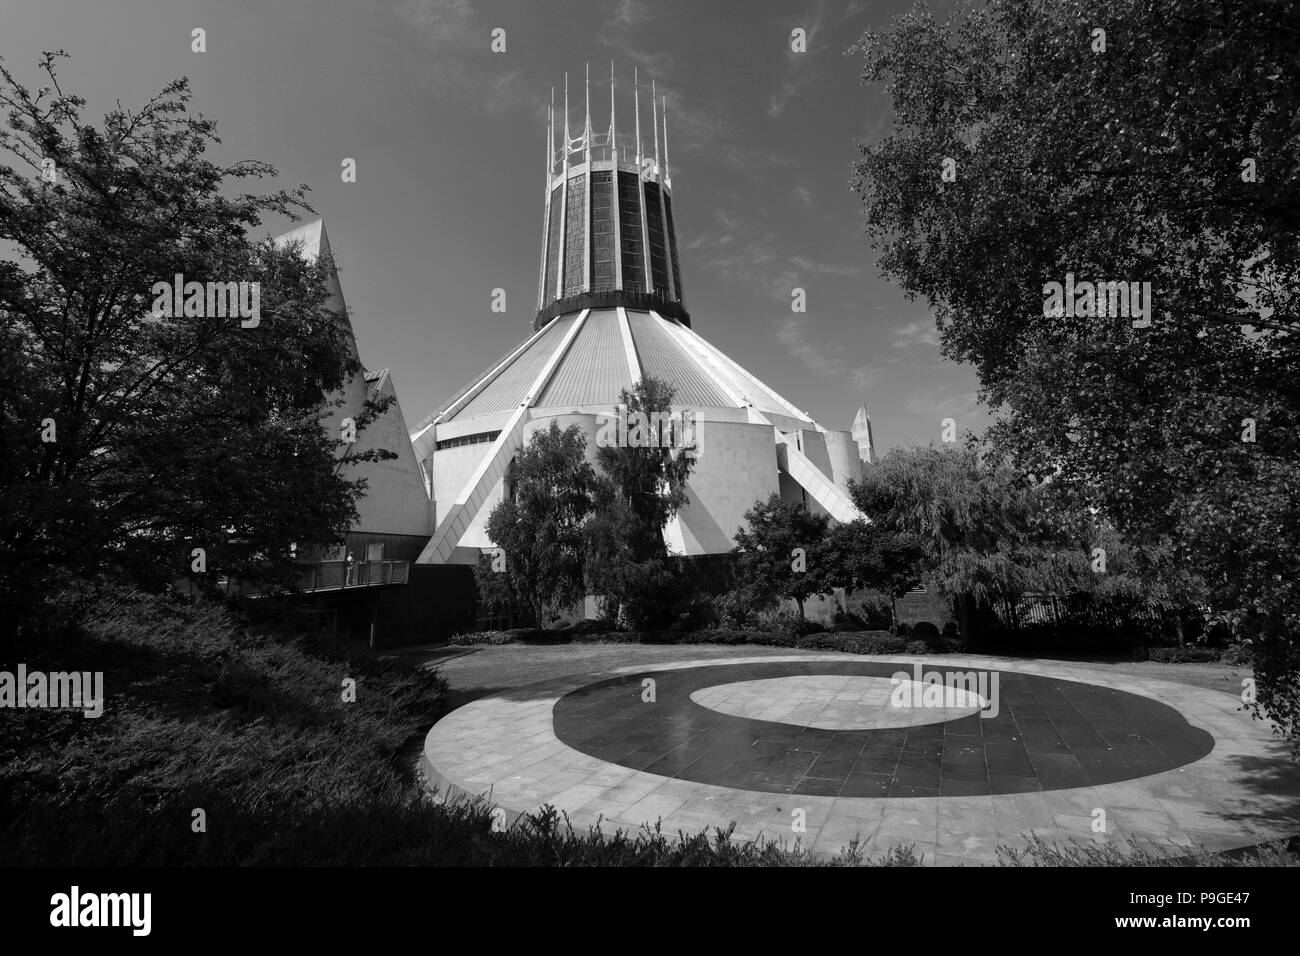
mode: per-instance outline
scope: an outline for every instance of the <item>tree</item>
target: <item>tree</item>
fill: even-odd
[[[82,120],[83,99],[62,90],[56,70],[57,53],[40,60],[50,85],[32,93],[0,64],[0,102],[8,109],[0,149],[15,165],[0,165],[0,238],[18,250],[17,260],[0,262],[0,585],[10,621],[30,611],[31,595],[53,591],[56,576],[123,575],[154,588],[190,572],[194,548],[210,552],[222,569],[241,579],[289,583],[295,575],[291,541],[304,550],[337,542],[356,515],[355,502],[365,485],[340,475],[339,437],[323,434],[324,396],[361,371],[350,352],[343,322],[326,308],[327,262],[305,263],[297,251],[248,237],[265,215],[310,212],[302,190],[226,195],[230,182],[276,174],[267,164],[249,161],[219,167],[203,155],[217,139],[215,122],[188,115],[189,87],[184,79],[170,84],[138,111],[117,107],[97,127]],[[205,297],[191,315],[157,314],[157,282],[171,283],[178,272],[189,283],[245,283],[240,292],[259,290],[259,322],[208,309]]]
[[[792,599],[796,604],[801,621],[805,620],[804,602],[811,596],[830,593],[836,585],[839,571],[828,559],[823,550],[830,519],[828,515],[811,513],[804,504],[784,502],[778,494],[774,494],[765,502],[756,502],[744,515],[749,527],[736,530],[734,553],[738,554],[737,573],[741,581],[763,599]]]
[[[879,536],[879,549],[896,552],[878,559],[886,574],[892,573],[895,595],[919,572],[931,575],[942,593],[951,596],[967,595],[1012,609],[1024,593],[1089,594],[1105,600],[1173,597],[1163,591],[1153,596],[1137,571],[1150,565],[1141,550],[1126,544],[1094,516],[1059,497],[1050,483],[1037,483],[1006,462],[973,446],[948,448],[924,447],[891,450],[850,487],[850,496],[871,522],[867,533]],[[1107,553],[1104,573],[1094,569],[1094,550],[1100,547]]]
[[[591,590],[603,596],[607,616],[633,627],[660,627],[693,585],[668,565],[663,530],[681,507],[689,502],[684,488],[694,466],[693,443],[701,439],[684,410],[679,418],[672,415],[673,388],[667,383],[648,376],[637,381],[632,390],[621,390],[617,415],[606,420],[598,436],[597,462],[601,472],[595,492],[595,513],[588,529],[588,579]]]
[[[1300,18],[1295,3],[1234,5],[1118,0],[1086,5],[995,0],[940,23],[920,8],[883,35],[868,34],[859,42],[866,82],[887,85],[893,99],[894,129],[875,143],[862,143],[854,178],[881,270],[934,307],[945,355],[975,364],[985,396],[1000,416],[991,437],[1021,465],[1094,508],[1125,537],[1160,543],[1171,567],[1191,568],[1204,580],[1212,609],[1253,644],[1259,707],[1300,743],[1300,651],[1293,637],[1300,625],[1300,376],[1300,141],[1294,134],[1300,91],[1292,76]],[[1136,290],[1146,299],[1135,315],[1120,296]],[[1067,304],[1062,286],[1082,283]],[[956,179],[940,178],[946,160]]]
[[[596,461],[625,505],[625,540],[632,561],[666,557],[667,552],[662,531],[680,508],[689,502],[684,488],[695,463],[688,449],[681,446],[684,428],[671,424],[673,389],[668,383],[646,376],[635,383],[632,390],[620,390],[620,414],[625,415],[629,424],[623,441],[600,442]],[[638,429],[637,424],[644,422],[646,427]]]
[[[554,420],[548,429],[534,434],[527,445],[508,465],[505,485],[508,493],[489,515],[486,531],[501,552],[483,557],[476,569],[476,578],[482,598],[489,606],[530,613],[538,626],[584,598],[585,525],[592,511],[596,474],[585,456],[586,441],[577,425],[562,431]]]
[[[928,556],[920,536],[913,532],[869,524],[863,518],[829,527],[821,553],[833,584],[849,591],[861,590],[881,592],[890,596],[891,602],[922,583],[929,568]]]

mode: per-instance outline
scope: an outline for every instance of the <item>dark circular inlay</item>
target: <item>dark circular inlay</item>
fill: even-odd
[[[828,730],[729,715],[697,705],[689,696],[699,689],[721,684],[802,675],[853,675],[888,678],[913,667],[904,663],[811,661],[758,663],[647,671],[592,683],[561,697],[552,711],[557,739],[585,754],[632,769],[707,784],[754,791],[849,797],[911,797],[984,795],[1053,790],[1112,783],[1166,771],[1196,761],[1214,749],[1214,738],[1163,703],[1119,690],[1069,680],[952,665],[923,665],[923,671],[975,671],[998,679],[997,716],[969,715],[945,722],[896,729]],[[656,681],[656,702],[642,701],[642,681],[649,676]]]

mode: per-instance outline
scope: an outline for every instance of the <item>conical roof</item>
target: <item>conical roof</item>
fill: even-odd
[[[533,410],[609,406],[619,402],[621,390],[631,390],[637,379],[650,376],[668,383],[674,390],[674,404],[699,409],[753,409],[812,425],[812,420],[685,325],[655,312],[626,309],[599,309],[558,316],[463,389],[446,405],[417,426],[416,437],[435,421],[442,426],[498,415],[527,403]],[[528,393],[580,320],[581,324],[536,397]]]

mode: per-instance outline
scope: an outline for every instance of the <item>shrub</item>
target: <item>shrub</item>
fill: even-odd
[[[911,631],[912,635],[921,638],[937,638],[941,635],[937,626],[931,622],[927,621],[922,621],[914,625]]]
[[[1243,643],[1234,643],[1223,649],[1219,659],[1220,663],[1232,666],[1245,666],[1251,663],[1250,647]]]
[[[906,645],[905,652],[909,654],[923,655],[929,653],[931,649],[929,644],[923,640],[915,640],[910,642]]]
[[[792,635],[796,635],[803,624],[797,612],[782,603],[777,607],[761,609],[756,616],[756,625],[759,630]]]
[[[707,594],[697,592],[687,596],[673,609],[674,613],[670,629],[676,631],[690,631],[715,628],[719,625],[721,616],[715,599]]]
[[[1194,646],[1182,646],[1178,647],[1158,647],[1149,649],[1149,660],[1168,663],[1214,662],[1219,660],[1221,651],[1215,648]]]
[[[729,629],[746,629],[756,627],[758,622],[755,597],[747,588],[735,588],[715,597],[715,604],[719,627]]]
[[[97,593],[92,612],[75,632],[57,641],[34,643],[20,652],[33,669],[103,671],[106,698],[102,717],[87,721],[78,714],[3,709],[0,713],[0,864],[91,865],[151,865],[263,863],[301,864],[367,861],[401,850],[392,842],[367,852],[350,831],[373,835],[391,819],[400,822],[412,790],[410,775],[402,770],[401,754],[443,712],[447,686],[438,674],[372,655],[367,649],[299,633],[273,633],[221,604],[116,590]],[[189,827],[193,807],[204,807],[211,828],[205,840],[195,838]],[[355,702],[343,700],[344,679],[356,681]]]
[[[476,645],[495,645],[515,643],[518,641],[518,631],[503,631],[496,630],[490,631],[463,633],[452,635],[447,642],[453,646]]]

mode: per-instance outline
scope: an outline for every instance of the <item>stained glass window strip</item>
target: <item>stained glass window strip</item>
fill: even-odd
[[[597,171],[592,173],[592,248],[592,291],[612,291],[616,286],[614,235],[613,179],[611,171]]]
[[[639,190],[639,179],[635,173],[620,172],[618,178],[620,217],[620,232],[624,291],[645,292],[645,275],[642,242]]]
[[[666,294],[668,286],[662,211],[660,203],[660,192],[658,183],[646,182],[644,187],[652,282],[656,292]]]
[[[584,272],[584,246],[586,223],[586,173],[571,176],[568,185],[567,208],[566,220],[564,296],[582,293],[585,279]]]
[[[684,301],[680,275],[680,262],[677,249],[676,234],[673,215],[671,195],[665,192],[664,197],[667,237],[671,259],[674,291],[676,302]]]
[[[563,188],[556,188],[551,194],[551,199],[548,234],[545,281],[544,302],[549,303],[556,298],[556,286],[559,260],[561,213],[560,205]]]

